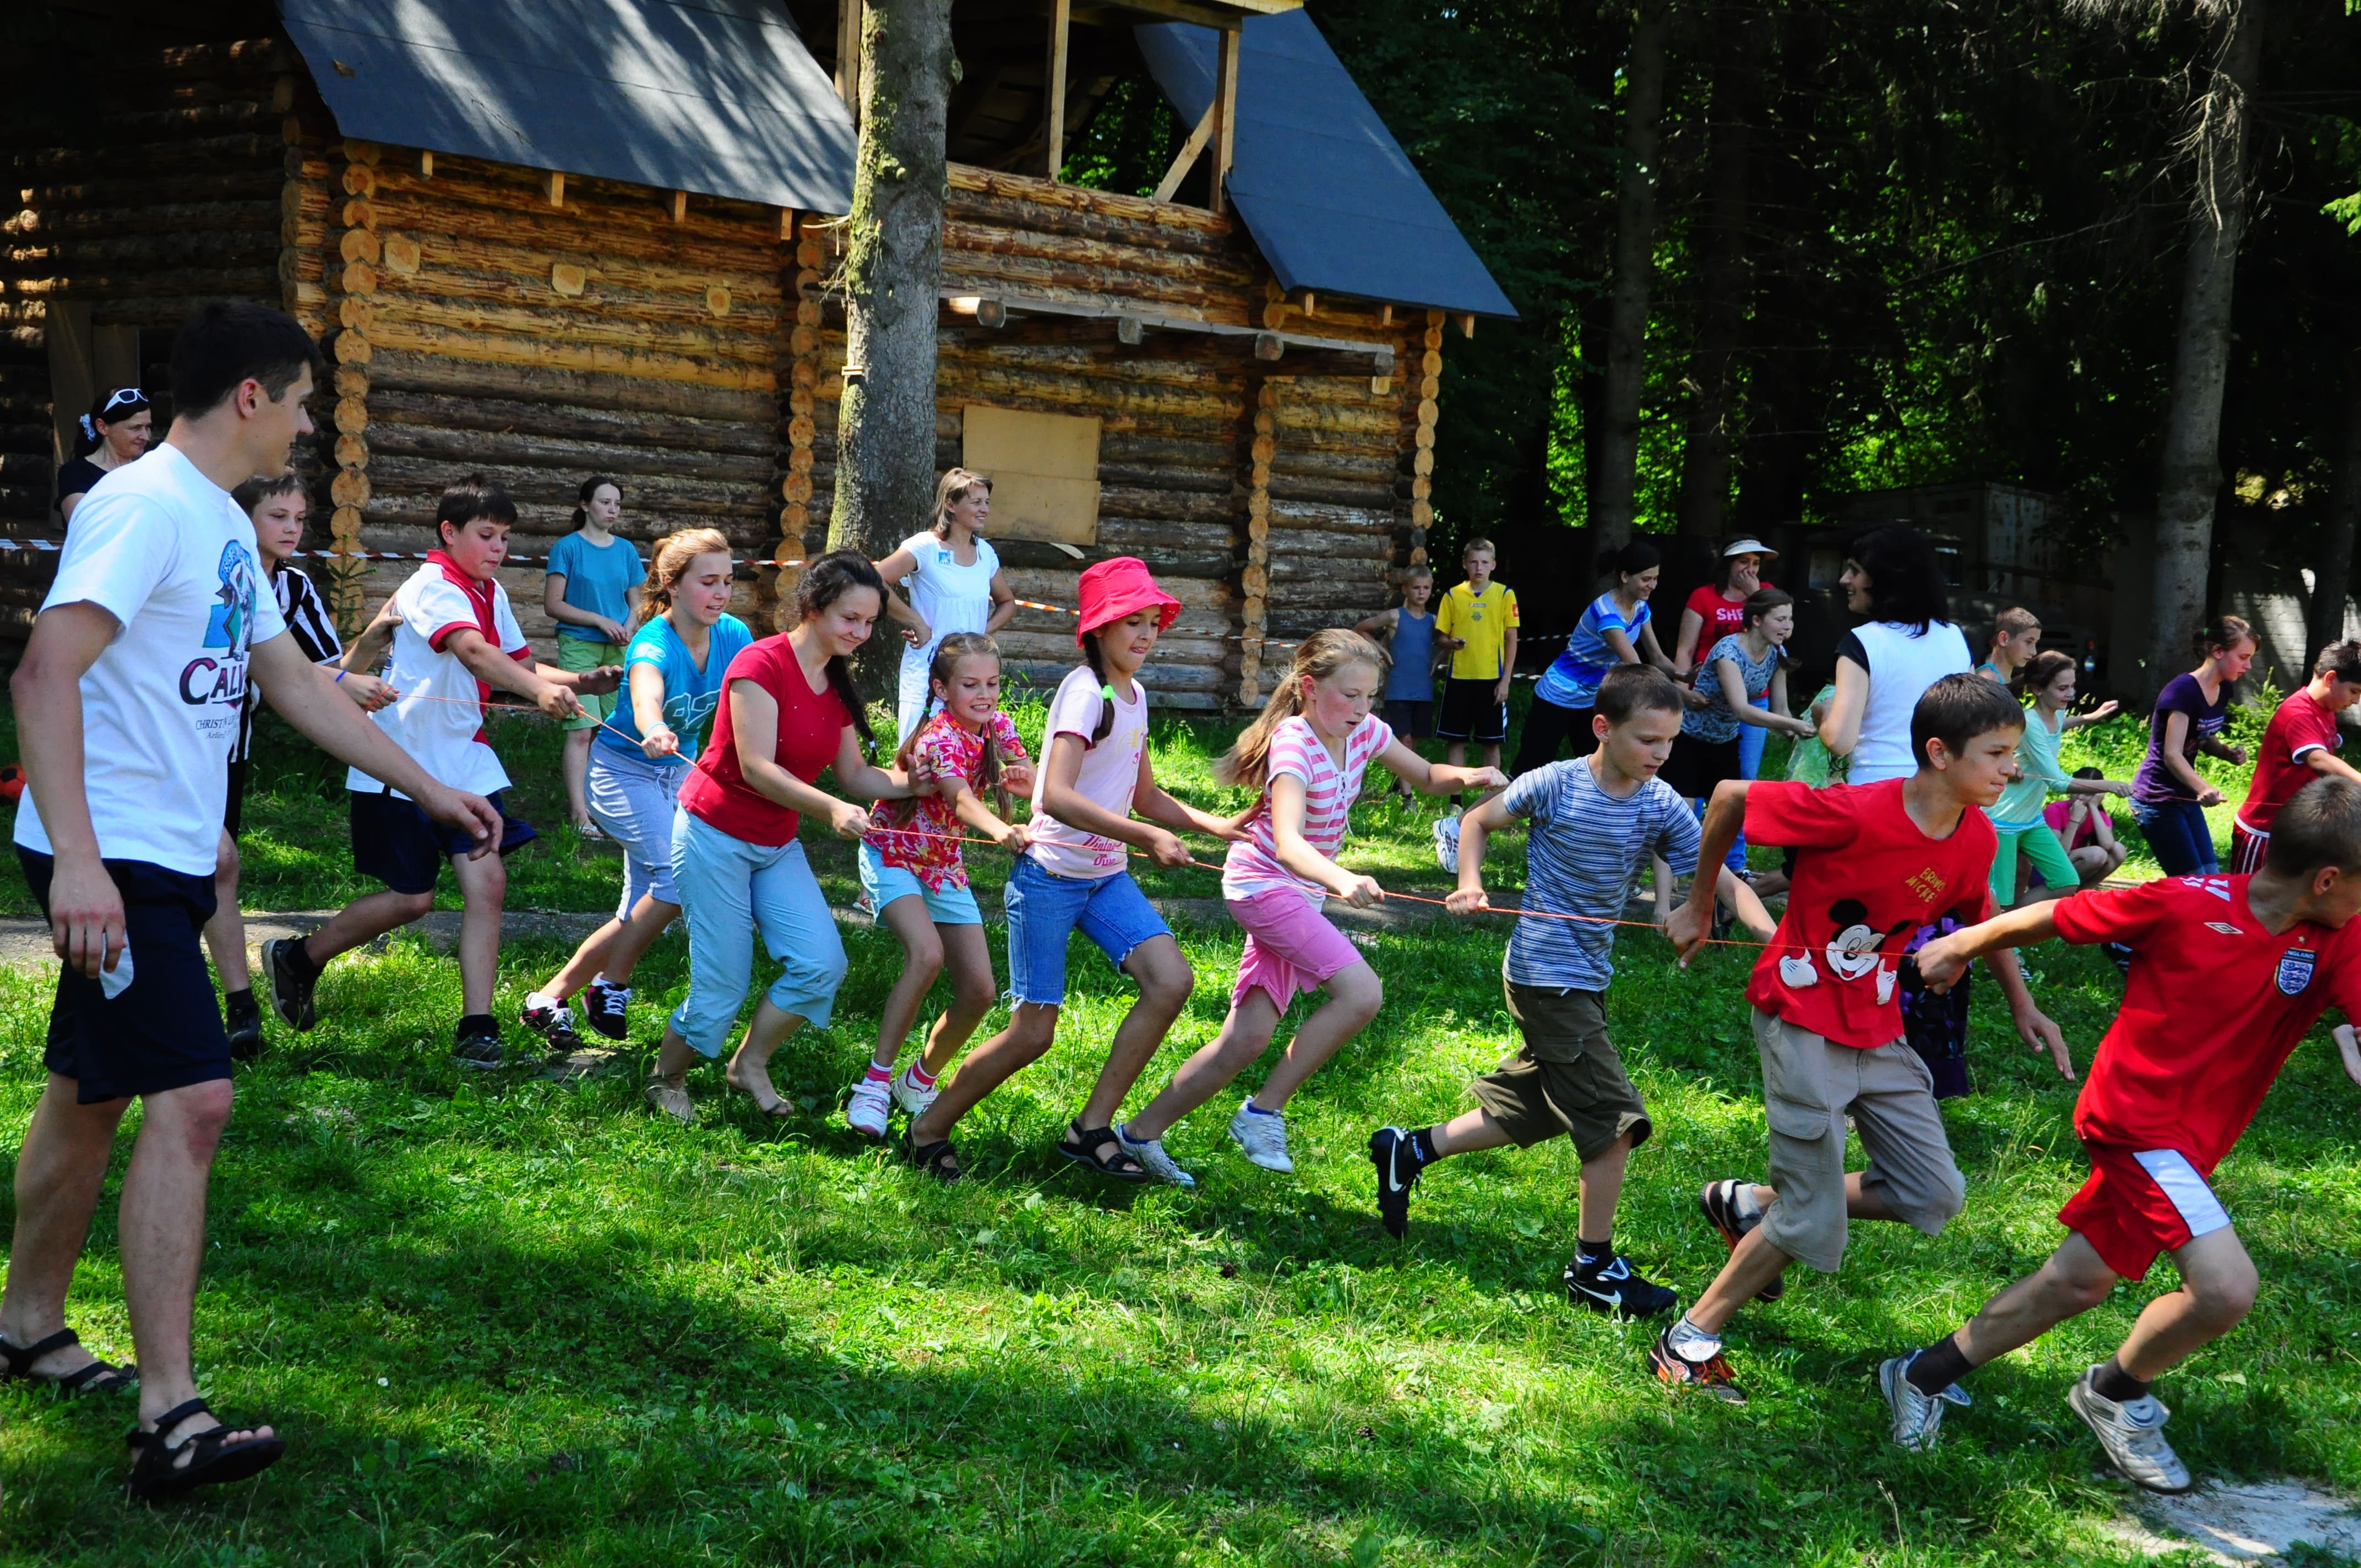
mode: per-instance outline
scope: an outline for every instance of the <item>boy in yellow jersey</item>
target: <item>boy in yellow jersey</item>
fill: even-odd
[[[1482,748],[1482,766],[1498,767],[1507,726],[1506,705],[1516,652],[1519,613],[1515,592],[1493,580],[1497,554],[1490,541],[1478,538],[1468,542],[1462,555],[1466,579],[1445,593],[1434,626],[1436,645],[1453,650],[1436,738],[1447,742],[1446,758],[1452,766],[1463,765],[1470,740]]]

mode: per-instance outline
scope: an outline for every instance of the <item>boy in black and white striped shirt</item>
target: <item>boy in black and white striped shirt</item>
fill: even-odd
[[[252,520],[261,561],[290,633],[309,662],[346,668],[336,682],[364,711],[376,711],[399,695],[384,681],[362,671],[383,651],[384,634],[366,635],[347,657],[321,595],[307,575],[288,564],[301,543],[309,504],[300,477],[291,469],[273,477],[257,477],[236,488],[232,497]],[[217,910],[203,932],[225,992],[225,1016],[234,1058],[251,1058],[261,1046],[261,1014],[253,995],[238,895],[240,864],[235,841],[242,829],[242,809],[259,688],[248,685],[228,767],[228,787],[215,879]]]

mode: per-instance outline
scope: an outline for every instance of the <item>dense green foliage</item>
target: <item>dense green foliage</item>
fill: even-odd
[[[279,1421],[297,1448],[255,1485],[153,1509],[120,1500],[126,1401],[65,1402],[0,1387],[0,1561],[96,1565],[877,1563],[1978,1564],[2136,1561],[2110,1530],[2128,1506],[2060,1398],[2169,1271],[1982,1375],[1932,1456],[1891,1450],[1871,1375],[1880,1357],[1932,1338],[2056,1244],[2055,1208],[2081,1179],[2068,1087],[2015,1044],[1989,984],[1979,988],[1971,1056],[1980,1093],[1947,1110],[1971,1201],[1943,1238],[1863,1225],[1845,1272],[1739,1318],[1731,1347],[1755,1398],[1745,1412],[1664,1396],[1641,1364],[1649,1332],[1569,1310],[1554,1282],[1574,1235],[1573,1157],[1562,1144],[1455,1160],[1426,1178],[1404,1245],[1378,1231],[1362,1143],[1374,1124],[1443,1118],[1514,1038],[1499,1003],[1501,923],[1412,925],[1362,938],[1389,992],[1386,1012],[1290,1108],[1297,1179],[1247,1168],[1222,1136],[1227,1096],[1177,1128],[1170,1146],[1202,1179],[1195,1192],[1098,1187],[1049,1153],[1057,1127],[1082,1097],[1129,990],[1082,943],[1060,1046],[961,1127],[973,1177],[944,1190],[845,1132],[835,1108],[863,1058],[899,950],[884,932],[847,928],[852,967],[835,1026],[791,1040],[774,1068],[802,1113],[770,1124],[700,1071],[701,1127],[686,1133],[644,1113],[628,1073],[561,1086],[529,1074],[464,1077],[445,1058],[456,967],[409,940],[337,961],[321,989],[324,1023],[248,1069],[217,1175],[198,1326],[201,1378],[225,1411]],[[2206,1473],[2361,1483],[2351,1346],[2361,1336],[2353,1091],[2319,1037],[2304,1047],[2218,1182],[2267,1277],[2256,1320],[2166,1384],[2181,1451]],[[1636,1160],[1617,1234],[1642,1264],[1694,1294],[1722,1256],[1693,1199],[1703,1179],[1760,1169],[1763,1127],[1741,991],[1748,953],[1712,948],[1686,974],[1646,931],[1624,934],[1609,1014],[1659,1129]],[[2050,947],[2027,954],[2031,981],[2085,1061],[2121,992],[2097,954]],[[47,982],[0,970],[0,1126],[20,1129],[38,1088]],[[1217,1029],[1238,954],[1237,933],[1219,919],[1180,927],[1201,986],[1142,1091]],[[1422,811],[1359,806],[1347,859],[1399,888],[1435,888]],[[126,1351],[113,1208],[119,1162],[71,1308],[102,1351]],[[1235,802],[1209,780],[1224,728],[1161,723],[1154,740],[1159,779],[1208,808]],[[291,768],[249,840],[258,858],[342,852],[336,823],[297,814]],[[642,969],[634,1035],[645,1049],[686,980],[676,935]],[[503,954],[502,1015],[563,954],[533,943]],[[546,768],[547,732],[519,722],[495,730],[514,768]],[[556,896],[578,889],[568,850],[518,880]],[[810,837],[832,899],[852,896],[841,844]],[[1186,870],[1149,881],[1163,896],[1208,897],[1213,879]],[[1497,848],[1495,886],[1521,882],[1518,834]],[[280,884],[305,904],[329,893],[309,871]]]

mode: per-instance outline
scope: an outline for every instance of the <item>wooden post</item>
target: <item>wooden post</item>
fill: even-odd
[[[790,279],[796,323],[790,334],[786,402],[787,472],[782,484],[781,539],[774,553],[778,560],[800,562],[807,554],[817,390],[820,378],[822,307],[819,295],[825,253],[818,238],[823,219],[811,216],[791,257]],[[799,567],[773,567],[757,569],[756,603],[765,627],[782,630],[778,617],[784,597],[792,589]]]
[[[684,222],[686,215],[688,194],[685,190],[676,190],[672,192],[671,201],[671,219],[675,225]]]
[[[419,168],[421,178],[432,179],[434,171],[434,153],[431,150],[422,150],[419,155]]]
[[[549,204],[554,207],[562,207],[564,203],[566,175],[559,171],[548,171],[544,178],[544,191]]]
[[[367,439],[368,368],[374,352],[368,334],[374,323],[374,302],[380,281],[373,261],[383,255],[374,197],[380,150],[375,145],[348,140],[340,147],[345,162],[342,185],[349,199],[335,214],[342,219],[343,233],[330,227],[342,265],[330,264],[326,274],[335,334],[328,346],[335,364],[333,460],[336,467],[329,485],[331,549],[342,553],[359,552],[370,485],[367,472],[370,458]],[[328,565],[329,609],[346,638],[358,634],[368,608],[365,597],[366,562],[346,557]]]
[[[834,78],[835,89],[850,111],[857,127],[861,112],[861,26],[863,0],[838,0],[837,59]]]
[[[1238,703],[1252,709],[1261,704],[1261,655],[1268,627],[1269,496],[1270,464],[1275,452],[1277,387],[1270,379],[1255,377],[1252,417],[1246,455],[1246,549],[1240,584],[1242,595],[1241,626],[1242,651]]]
[[[1152,194],[1151,200],[1162,202],[1170,200],[1198,158],[1202,155],[1213,134],[1218,118],[1219,102],[1218,98],[1209,104],[1204,114],[1192,130]]]
[[[1234,27],[1219,32],[1216,92],[1217,128],[1213,140],[1215,159],[1212,171],[1209,208],[1215,213],[1226,211],[1225,181],[1234,160],[1237,85],[1241,33]]]
[[[1047,176],[1053,183],[1060,176],[1065,133],[1066,80],[1068,75],[1071,0],[1052,0],[1048,70],[1045,89],[1047,107]]]

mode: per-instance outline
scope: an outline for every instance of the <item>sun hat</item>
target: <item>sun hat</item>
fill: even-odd
[[[1082,573],[1079,589],[1081,610],[1076,640],[1078,647],[1088,633],[1149,607],[1160,607],[1159,631],[1169,629],[1180,611],[1180,602],[1159,587],[1141,559],[1123,555],[1100,562]]]
[[[1751,553],[1770,559],[1776,559],[1779,553],[1752,537],[1743,537],[1729,544],[1721,554],[1725,558]]]

